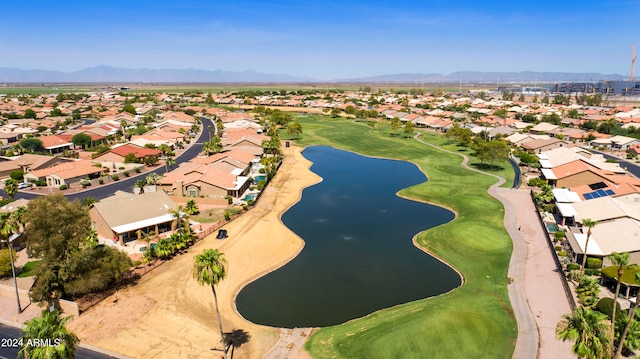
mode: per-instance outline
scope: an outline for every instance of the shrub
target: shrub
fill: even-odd
[[[254,205],[255,202],[256,201],[252,199],[247,201],[247,205]]]
[[[36,182],[35,180],[35,185],[39,187],[42,187],[47,186],[47,182],[43,180],[37,180]]]
[[[104,184],[104,180],[103,179],[99,179],[98,183],[99,181],[99,184]]]
[[[62,190],[66,190],[68,188],[66,184],[64,184],[58,187],[60,188],[58,189]]]
[[[600,276],[601,272],[600,269],[585,268],[585,275],[594,276]]]
[[[136,173],[140,173],[141,171],[142,170],[138,167],[136,167],[135,170]]]
[[[579,270],[581,266],[579,264],[575,263],[570,263],[568,264],[567,265],[567,271]]]
[[[560,251],[559,253],[558,251],[558,256],[561,257],[567,257],[567,253],[564,251]]]
[[[233,200],[234,199],[230,196],[226,196],[225,198],[227,199],[228,203],[228,204],[232,204]]]
[[[566,233],[562,231],[558,231],[554,233],[555,241],[559,241],[563,240],[566,236]]]
[[[97,163],[93,165],[100,168],[102,167],[102,164],[101,163]]]
[[[114,181],[118,181],[119,180],[119,176],[117,175],[113,175],[111,176]]]
[[[230,212],[226,211],[225,211],[224,215],[224,219],[228,221],[230,220],[231,216]]]
[[[124,170],[126,168],[122,166],[117,168],[120,170]]]
[[[598,269],[602,267],[602,259],[598,258],[590,258],[588,257],[587,259],[586,268],[593,269]]]
[[[24,175],[24,171],[20,170],[17,170],[10,173],[10,178],[18,182],[23,181]]]
[[[597,310],[611,318],[613,305],[613,298],[606,297],[599,300],[596,306],[596,310]],[[619,318],[621,314],[621,309],[620,305],[617,301],[616,304],[616,317]]]
[[[260,168],[259,173],[261,174],[265,174],[266,172],[265,168]]]
[[[562,250],[562,246],[558,245],[556,245],[555,247],[554,245],[554,250],[556,251],[560,251]]]
[[[129,177],[130,175],[128,171],[124,171],[126,172],[123,172],[123,174],[125,177]]]
[[[532,178],[528,181],[528,185],[531,187],[539,187],[543,184],[547,184],[545,183],[547,182],[542,179],[538,178]]]

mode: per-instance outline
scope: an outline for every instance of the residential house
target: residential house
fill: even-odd
[[[168,211],[175,210],[176,207],[167,194],[161,191],[147,192],[140,194],[128,194],[111,198],[107,198],[93,204],[89,211],[92,223],[92,228],[96,230],[99,237],[120,242],[121,244],[138,239],[138,231],[147,233],[151,231],[160,234],[172,230],[172,225],[175,217]]]
[[[24,178],[25,182],[33,183],[37,181],[46,181],[47,186],[56,187],[64,185],[68,187],[81,181],[86,178],[92,179],[100,177],[104,169],[100,167],[96,167],[91,161],[82,160],[59,164],[54,166],[25,173]]]
[[[127,143],[113,148],[95,157],[93,162],[99,162],[103,164],[111,162],[117,165],[124,164],[127,155],[133,154],[140,163],[144,163],[146,157],[153,156],[159,157],[161,155],[161,151],[155,149],[137,146],[131,143]]]

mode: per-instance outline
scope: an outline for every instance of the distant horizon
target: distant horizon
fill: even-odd
[[[464,0],[436,3],[405,1],[390,3],[380,0],[337,2],[274,1],[264,2],[253,0],[223,3],[195,0],[174,1],[156,0],[93,2],[49,2],[36,0],[29,2],[9,2],[3,5],[4,36],[0,39],[0,67],[70,72],[105,64],[115,67],[158,69],[192,69],[236,71],[254,70],[261,73],[311,77],[321,81],[405,73],[433,73],[446,74],[458,71],[505,72],[574,72],[630,75],[631,65],[631,43],[640,43],[640,35],[633,31],[632,21],[623,21],[624,14],[637,13],[638,0],[614,0],[604,3],[596,0],[554,2],[549,0],[528,3],[497,1],[486,3]]]

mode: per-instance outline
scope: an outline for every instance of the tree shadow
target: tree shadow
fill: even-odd
[[[233,356],[235,349],[240,347],[251,339],[251,335],[245,331],[241,329],[235,329],[230,332],[224,333],[224,340],[226,344],[227,342],[226,350],[232,349],[229,358],[233,358]]]
[[[486,171],[499,171],[505,169],[501,166],[497,165],[493,165],[493,166],[489,164],[474,163],[469,165],[479,170]]]

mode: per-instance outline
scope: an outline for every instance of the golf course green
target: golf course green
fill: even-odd
[[[389,129],[376,129],[362,122],[326,116],[298,116],[294,119],[302,124],[303,137],[295,142],[299,145],[327,145],[369,156],[406,160],[415,163],[428,177],[429,181],[399,191],[400,196],[431,203],[451,209],[456,213],[456,220],[420,233],[416,238],[417,244],[430,253],[440,258],[461,273],[465,283],[460,287],[442,295],[395,306],[343,324],[319,329],[312,334],[304,347],[315,358],[512,358],[517,334],[517,326],[508,297],[508,266],[512,248],[512,242],[503,225],[504,209],[501,203],[488,195],[487,189],[496,182],[495,178],[465,169],[461,165],[462,157],[432,147],[401,135],[392,136]],[[467,152],[437,134],[419,130],[422,140],[453,151]],[[505,161],[492,173],[505,177],[510,184],[514,176],[510,165]],[[380,291],[385,291],[385,282],[379,284]],[[470,166],[482,166],[472,160]],[[283,131],[281,138],[286,139],[288,135]]]

